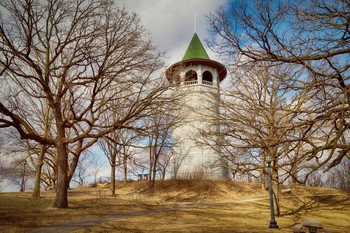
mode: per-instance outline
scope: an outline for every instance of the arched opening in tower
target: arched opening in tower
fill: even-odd
[[[197,81],[197,73],[193,70],[189,70],[191,71],[186,72],[185,77],[185,81]]]
[[[212,72],[206,71],[202,74],[203,80],[204,81],[212,83],[213,81],[213,77],[211,73]]]

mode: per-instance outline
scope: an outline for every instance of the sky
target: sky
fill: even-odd
[[[210,58],[215,60],[216,56],[205,44],[204,39],[209,37],[209,22],[205,16],[212,12],[214,13],[219,7],[225,4],[229,0],[115,0],[118,6],[125,6],[128,11],[137,13],[141,19],[141,23],[151,34],[154,44],[158,46],[159,50],[166,52],[166,65],[169,66],[181,60],[191,40],[196,28],[196,31],[204,46]]]

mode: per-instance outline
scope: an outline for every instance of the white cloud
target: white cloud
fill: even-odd
[[[116,2],[119,6],[125,6],[127,10],[135,12],[140,16],[142,23],[150,32],[155,44],[158,45],[160,50],[166,52],[167,59],[166,64],[170,65],[181,60],[194,33],[195,29],[194,19],[196,14],[196,31],[202,41],[202,42],[205,47],[204,39],[208,37],[208,30],[209,24],[205,16],[211,12],[215,12],[221,5],[225,4],[227,0],[120,0]],[[207,48],[206,49],[211,59],[215,59],[215,55]]]

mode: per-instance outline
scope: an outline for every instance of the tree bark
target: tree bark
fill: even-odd
[[[275,214],[278,218],[280,215],[279,198],[279,190],[278,173],[277,160],[275,160],[273,161],[272,172],[272,186],[274,205],[275,210]]]
[[[36,171],[35,182],[33,196],[31,197],[36,198],[40,198],[40,183],[41,179],[42,167],[44,163],[43,164],[43,159],[47,149],[47,146],[42,144],[40,153],[36,167]]]
[[[153,160],[152,153],[153,152],[152,149],[152,145],[153,139],[151,138],[149,138],[150,142],[149,147],[149,166],[150,164],[149,171],[149,175],[148,180],[150,183],[149,187],[151,186],[152,174],[154,162]]]
[[[292,186],[296,186],[297,184],[297,161],[293,161],[291,165],[291,178],[292,180],[291,184]]]
[[[115,164],[116,160],[116,156],[112,156],[111,173],[111,190],[113,198],[115,195],[116,197],[115,192],[115,168],[116,168]]]
[[[68,187],[67,166],[68,159],[67,158],[66,147],[64,143],[58,143],[62,145],[57,145],[57,151],[58,155],[57,164],[57,169],[58,175],[57,173],[56,192],[56,196],[55,201],[53,207],[56,208],[68,208],[68,204],[67,197],[68,197],[67,192]]]
[[[57,173],[56,194],[55,201],[53,207],[56,208],[68,208],[68,197],[67,193],[68,187],[68,159],[67,146],[65,142],[64,143],[65,135],[65,130],[63,126],[63,121],[61,120],[60,111],[57,111],[56,113],[57,137],[57,142],[56,146],[57,150]]]
[[[42,170],[42,167],[44,163],[43,161],[48,148],[48,146],[43,144],[42,144],[36,168],[36,174],[35,183],[34,187],[33,198],[40,198],[40,186]],[[49,106],[48,102],[46,100],[46,106],[45,125],[44,137],[46,137],[49,135],[50,129],[50,125],[52,117],[50,116],[52,115]]]
[[[261,182],[261,189],[264,193],[267,189],[265,179],[266,181],[266,178],[265,169],[263,168],[262,167]]]
[[[79,160],[80,154],[76,155],[76,153],[73,157],[73,159],[71,163],[70,162],[70,166],[68,172],[67,179],[68,187],[66,188],[69,188],[69,185],[72,178],[76,169]]]
[[[151,185],[151,192],[153,193],[155,188],[155,184],[156,174],[156,162],[153,166],[153,171]]]
[[[127,181],[127,158],[126,151],[124,151],[123,160],[123,164],[124,178],[124,183],[128,182]]]
[[[261,176],[261,188],[264,193],[267,189],[266,184],[266,163],[265,156],[262,156],[262,161]]]

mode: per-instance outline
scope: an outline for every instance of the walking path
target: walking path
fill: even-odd
[[[250,199],[238,201],[219,203],[194,203],[190,205],[182,207],[166,208],[151,210],[147,210],[125,213],[115,214],[99,216],[100,217],[94,217],[67,222],[38,228],[30,232],[33,233],[49,233],[53,232],[58,233],[69,233],[73,231],[101,224],[107,222],[128,218],[146,215],[155,213],[164,212],[175,211],[179,210],[196,208],[214,206],[233,204],[237,204],[269,199],[267,198],[256,198],[254,199]]]

